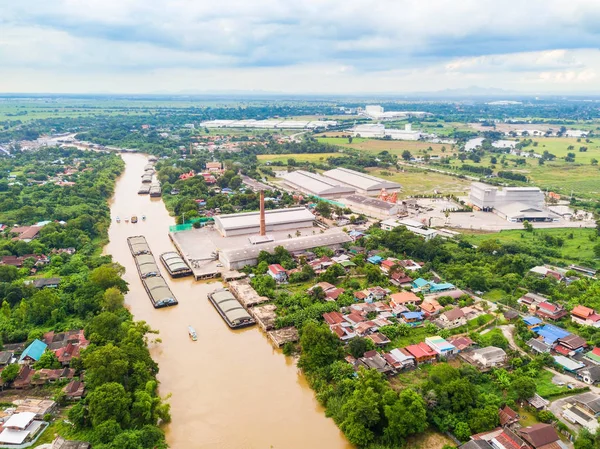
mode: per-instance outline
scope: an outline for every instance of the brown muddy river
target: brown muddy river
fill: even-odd
[[[131,288],[125,299],[136,320],[144,320],[157,330],[162,341],[151,347],[153,357],[160,366],[159,376],[161,396],[170,395],[172,422],[166,429],[168,442],[173,449],[312,449],[352,448],[332,420],[328,419],[292,360],[273,348],[258,327],[232,332],[207,299],[207,293],[221,284],[196,282],[189,278],[171,280],[161,264],[161,269],[179,303],[175,308],[154,309],[139,279],[126,239],[134,234],[145,236],[159,264],[158,255],[174,248],[168,236],[168,229],[175,221],[168,213],[161,199],[137,194],[147,157],[134,154],[122,154],[127,168],[117,182],[115,194],[111,204],[112,223],[109,232],[110,242],[104,250],[126,268],[125,278]],[[190,324],[197,330],[198,342],[191,342],[186,329]],[[140,219],[137,224],[125,223],[123,219],[136,214]],[[114,220],[117,215],[122,219],[119,225]],[[148,219],[141,221],[143,213]]]

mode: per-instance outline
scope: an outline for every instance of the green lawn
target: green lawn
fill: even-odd
[[[595,257],[593,249],[596,241],[596,230],[589,228],[554,228],[552,229],[536,229],[530,233],[523,230],[505,230],[495,233],[487,233],[469,234],[467,230],[464,233],[465,238],[472,244],[477,245],[486,240],[494,239],[501,243],[516,242],[528,243],[532,245],[537,245],[544,244],[539,237],[543,235],[550,235],[554,237],[561,237],[564,241],[563,247],[557,249],[561,254],[561,258],[554,262],[588,264],[598,266],[599,262]]]
[[[553,379],[554,375],[551,371],[542,370],[536,378],[536,391],[540,396],[544,397],[561,393],[565,393],[569,391],[566,385],[562,386],[558,386],[552,382],[552,377]]]
[[[349,133],[341,132],[329,132],[325,134],[329,137],[318,137],[319,142],[326,143],[352,149],[378,153],[382,151],[387,151],[392,154],[401,155],[403,151],[408,150],[414,155],[418,155],[420,153],[424,154],[429,147],[433,150],[428,152],[431,155],[442,154],[442,147],[446,146],[446,153],[451,153],[450,149],[452,145],[447,145],[418,141],[386,140],[354,137],[351,144],[347,137],[340,137]]]

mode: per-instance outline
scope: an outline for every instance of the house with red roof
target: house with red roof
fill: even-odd
[[[414,357],[415,361],[418,363],[425,363],[430,362],[437,358],[437,353],[429,346],[424,342],[419,343],[414,345],[407,346],[404,350]]]
[[[326,323],[331,326],[344,323],[345,321],[344,317],[340,312],[334,311],[333,312],[329,312],[322,315]]]
[[[390,343],[391,341],[389,338],[379,332],[375,332],[365,337],[367,338],[374,342],[375,346],[385,346],[385,345]]]
[[[336,335],[337,335],[340,340],[345,341],[355,337],[357,335],[356,334],[350,326],[345,326],[342,324],[338,324],[330,326],[331,331]]]
[[[357,312],[353,312],[349,314],[344,316],[344,319],[348,322],[353,325],[356,325],[364,321],[366,321],[365,317],[361,314]]]
[[[387,274],[391,271],[393,267],[394,267],[400,264],[399,263],[398,259],[390,258],[387,259],[382,261],[380,265],[380,270],[386,274]]]
[[[553,320],[557,320],[562,318],[569,313],[561,306],[557,304],[551,303],[546,301],[538,304],[535,314],[542,318]]]
[[[336,301],[339,297],[339,296],[345,292],[346,291],[342,288],[336,288],[326,291],[326,298],[324,299],[331,301]]]
[[[593,309],[586,307],[582,305],[576,305],[571,312],[571,316],[572,322],[582,325],[587,326],[600,327],[600,315],[596,313]]]
[[[267,274],[273,278],[278,283],[282,283],[287,282],[288,278],[288,275],[286,270],[279,264],[272,264],[268,266]]]
[[[421,310],[426,317],[437,315],[439,313],[443,310],[443,308],[438,301],[432,298],[426,298],[420,306]]]

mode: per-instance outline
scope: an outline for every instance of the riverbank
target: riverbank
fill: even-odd
[[[126,268],[125,278],[130,289],[125,302],[137,320],[143,320],[159,332],[160,343],[151,344],[151,355],[160,367],[159,377],[161,395],[170,395],[172,422],[165,428],[169,445],[174,448],[271,448],[299,449],[307,447],[351,448],[332,420],[326,418],[313,393],[291,359],[274,350],[257,326],[231,332],[207,299],[207,293],[222,285],[214,282],[196,282],[189,278],[173,279],[160,267],[180,305],[155,311],[142,286],[126,242],[127,236],[144,234],[154,255],[174,249],[168,235],[168,228],[175,223],[161,199],[137,195],[139,180],[147,159],[141,154],[122,154],[126,166],[124,174],[118,179],[115,194],[110,204],[113,219],[109,231],[110,241],[104,252]],[[136,224],[114,222],[116,216],[128,216],[146,214],[147,220]],[[197,330],[198,342],[192,342],[186,334],[189,324]]]

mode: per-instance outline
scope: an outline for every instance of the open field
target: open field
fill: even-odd
[[[368,170],[372,175],[397,182],[401,184],[402,188],[401,196],[408,196],[420,194],[434,194],[435,189],[442,193],[446,194],[465,195],[469,189],[470,181],[453,176],[440,173],[432,172],[416,168],[409,168],[405,167],[403,171],[391,172],[377,168],[373,168]]]
[[[441,449],[447,445],[454,446],[454,442],[447,436],[441,433],[430,430],[424,432],[408,438],[405,445],[403,447],[406,449]]]
[[[594,261],[595,258],[593,248],[596,242],[591,240],[596,238],[596,230],[592,228],[559,228],[549,229],[535,229],[532,233],[521,230],[505,230],[495,233],[484,233],[470,234],[468,230],[460,230],[471,244],[477,245],[486,240],[493,239],[503,243],[515,242],[528,243],[532,245],[541,244],[539,237],[543,235],[548,235],[562,238],[564,242],[562,248],[556,248],[561,254],[561,261],[566,262],[586,264]],[[595,266],[600,265],[599,261],[595,259]]]
[[[331,132],[327,135],[340,136],[340,137],[322,137],[320,134],[318,138],[319,142],[337,145],[342,147],[378,153],[382,151],[387,151],[392,154],[401,155],[403,151],[408,150],[414,155],[418,155],[422,150],[423,154],[430,146],[433,151],[428,152],[430,155],[443,154],[441,150],[444,145],[449,152],[451,145],[447,145],[418,141],[387,140],[358,138],[353,138],[351,145],[346,138],[341,137],[344,133],[342,132]]]
[[[259,161],[264,162],[268,161],[273,162],[282,162],[285,164],[287,164],[288,159],[294,159],[298,162],[307,162],[326,163],[327,158],[340,155],[337,153],[293,153],[289,154],[274,155],[270,154],[258,155],[257,157]]]

